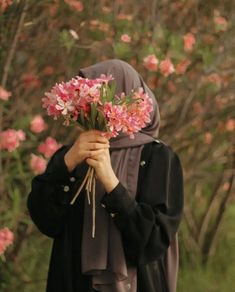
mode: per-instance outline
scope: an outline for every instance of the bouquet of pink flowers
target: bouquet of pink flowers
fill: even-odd
[[[135,92],[134,89],[128,96],[121,92],[120,96],[115,95],[115,82],[109,83],[109,81],[113,80],[112,76],[101,75],[98,79],[89,79],[78,76],[65,83],[56,84],[50,91],[45,93],[45,97],[42,99],[43,103],[43,107],[47,109],[47,113],[55,119],[61,116],[64,120],[63,124],[67,126],[76,123],[81,129],[85,130],[96,129],[102,131],[105,137],[116,137],[121,132],[126,133],[132,140],[134,137],[134,133],[138,132],[142,128],[146,126],[146,123],[150,122],[150,113],[153,109],[151,98],[144,91],[142,87],[138,88]],[[90,203],[90,196],[92,196],[93,204],[93,223],[95,222],[95,176],[93,167],[89,166],[87,173],[80,187],[76,193],[70,204],[73,204],[85,184],[89,205]],[[95,224],[93,224],[93,229],[92,235],[94,238],[94,228]]]

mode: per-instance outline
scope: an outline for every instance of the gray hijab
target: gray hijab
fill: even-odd
[[[101,205],[100,202],[105,193],[105,189],[97,179],[96,184],[96,233],[95,238],[92,238],[90,230],[92,229],[92,208],[85,199],[82,241],[82,273],[88,275],[92,275],[92,285],[96,290],[104,292],[137,292],[137,268],[132,266],[128,266],[126,262],[120,232],[113,221],[113,219]],[[132,89],[143,87],[153,101],[154,110],[150,114],[151,120],[149,124],[139,132],[134,134],[136,139],[130,139],[128,135],[122,134],[110,139],[110,149],[111,163],[114,171],[118,179],[128,191],[130,196],[134,199],[136,195],[139,166],[141,154],[144,144],[151,142],[158,138],[160,123],[160,117],[159,108],[155,96],[135,69],[127,63],[121,60],[113,59],[94,64],[80,70],[78,75],[91,79],[99,78],[101,74],[112,75],[116,83],[116,94],[124,93],[129,94]],[[168,249],[166,265],[166,271],[171,280],[176,279],[174,272],[178,263],[177,242],[174,240],[174,248]],[[170,283],[169,286],[174,287],[174,283]],[[169,292],[175,292],[173,287]]]

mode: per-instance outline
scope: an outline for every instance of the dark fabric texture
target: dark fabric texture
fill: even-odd
[[[164,261],[171,241],[177,232],[181,221],[183,208],[183,173],[179,157],[167,144],[155,141],[144,145],[141,155],[141,160],[146,162],[139,166],[138,184],[136,198],[132,199],[123,185],[119,183],[109,194],[105,194],[100,202],[104,207],[108,214],[115,214],[112,218],[122,235],[122,239],[126,260],[137,267],[137,292],[169,292]],[[85,194],[83,190],[73,206],[69,204],[72,198],[85,175],[88,165],[84,162],[77,166],[73,172],[69,172],[64,161],[64,155],[72,145],[64,145],[52,156],[44,173],[33,178],[31,191],[28,196],[27,205],[31,218],[40,231],[53,239],[53,244],[47,280],[47,292],[85,292],[94,291],[91,287],[91,279],[89,275],[84,276],[81,272],[81,246],[83,223],[83,211]],[[70,191],[65,191],[64,186],[68,186]],[[70,179],[75,176],[75,181]]]

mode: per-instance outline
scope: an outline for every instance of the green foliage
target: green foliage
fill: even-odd
[[[119,42],[118,42],[113,45],[114,50],[114,54],[116,58],[120,58],[126,60],[128,60],[131,56],[132,54],[131,47],[127,44]]]
[[[75,43],[75,41],[69,32],[65,29],[63,29],[59,34],[59,41],[61,44],[61,45],[65,47],[67,51],[67,53],[70,53],[71,49],[74,47]]]

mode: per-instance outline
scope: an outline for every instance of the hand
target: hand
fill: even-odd
[[[102,131],[94,130],[88,130],[90,131],[85,131],[81,133],[67,153],[65,155],[64,159],[69,171],[71,172],[76,166],[76,165],[80,163],[85,159],[91,156],[94,150],[101,149],[108,149],[109,147],[109,142],[107,138],[101,136]]]
[[[109,193],[116,187],[119,182],[119,181],[114,172],[112,167],[111,162],[109,151],[110,150],[106,148],[102,148],[104,149],[93,150],[90,157],[86,159],[86,162],[95,169],[95,173],[97,178],[102,182],[107,193]]]

